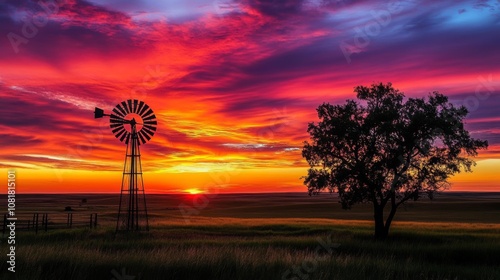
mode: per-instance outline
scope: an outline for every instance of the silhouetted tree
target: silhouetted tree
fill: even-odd
[[[437,92],[430,94],[428,98],[405,98],[404,94],[393,88],[391,83],[385,84],[379,83],[369,87],[359,86],[355,88],[359,102],[350,99],[343,105],[332,105],[325,103],[316,108],[320,123],[309,123],[308,128],[312,143],[304,142],[302,154],[309,164],[310,168],[304,182],[310,194],[316,194],[325,189],[337,191],[343,208],[348,210],[353,204],[365,202],[373,203],[376,239],[384,239],[388,234],[391,223],[399,206],[410,199],[416,200],[425,194],[432,199],[433,194],[448,187],[447,178],[463,170],[469,172],[476,163],[467,156],[477,156],[477,150],[487,148],[488,142],[471,138],[463,123],[468,111],[464,106],[456,107],[448,101],[447,97]],[[384,207],[390,204],[390,212],[384,218]]]

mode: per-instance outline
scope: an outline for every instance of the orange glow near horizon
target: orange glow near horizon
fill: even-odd
[[[187,189],[184,191],[192,195],[202,194],[203,192],[197,189]]]
[[[284,168],[226,170],[199,172],[171,173],[167,171],[146,173],[144,177],[147,193],[160,194],[176,193],[193,195],[202,194],[237,193],[305,192],[308,192],[300,177],[307,174],[307,166],[306,167]],[[46,169],[35,170],[16,167],[17,191],[21,193],[115,193],[119,192],[121,181],[120,170],[112,171],[62,170]],[[500,163],[500,159],[491,159],[487,160],[479,160],[472,173],[460,173],[450,179],[451,187],[448,191],[467,191],[490,192],[500,191],[495,183],[500,181],[500,173],[496,170]],[[2,173],[7,174],[7,169],[1,169]],[[193,186],[189,188],[182,188],[187,185]]]

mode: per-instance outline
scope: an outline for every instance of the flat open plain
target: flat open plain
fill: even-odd
[[[75,214],[85,216],[91,213],[98,213],[99,220],[97,229],[80,228],[51,230],[51,220],[47,232],[18,231],[16,235],[16,274],[8,272],[6,260],[7,248],[5,236],[1,239],[3,261],[0,265],[0,279],[119,279],[124,267],[126,275],[137,277],[124,279],[500,279],[500,193],[457,193],[450,192],[438,195],[431,201],[425,199],[409,203],[400,209],[393,224],[389,239],[381,243],[372,239],[371,204],[358,205],[349,210],[343,210],[334,195],[327,194],[311,197],[303,193],[192,195],[148,195],[148,206],[151,230],[147,232],[114,235],[114,230],[118,199],[117,194],[33,195],[18,195],[16,211],[19,217],[31,217],[32,213],[49,213],[49,216],[65,215],[64,208],[70,206]],[[6,198],[2,195],[1,204],[6,205]]]

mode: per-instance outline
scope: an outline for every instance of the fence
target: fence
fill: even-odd
[[[34,213],[32,214],[23,214],[16,216],[18,218],[15,222],[16,231],[20,230],[33,231],[36,233],[39,231],[46,231],[54,229],[59,229],[78,228],[87,227],[91,229],[96,228],[98,219],[97,213],[84,214],[66,213]],[[4,214],[1,229],[2,227],[2,237],[7,231],[7,226],[9,222],[7,218],[7,214]]]

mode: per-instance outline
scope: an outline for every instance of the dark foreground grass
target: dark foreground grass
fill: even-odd
[[[7,262],[0,263],[0,279],[65,279],[118,279],[134,280],[143,279],[253,279],[430,279],[500,279],[500,226],[483,224],[456,224],[396,223],[388,240],[381,242],[373,241],[371,223],[358,221],[344,221],[320,219],[224,219],[199,219],[188,225],[182,222],[158,225],[146,233],[114,235],[112,227],[103,227],[97,230],[61,230],[36,235],[19,231],[15,274],[7,272]],[[136,278],[115,277],[113,270],[120,276],[122,269]]]

